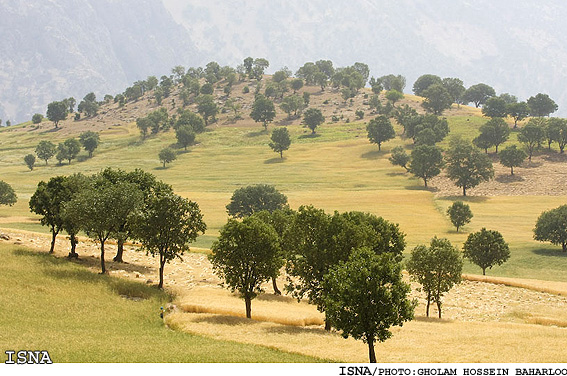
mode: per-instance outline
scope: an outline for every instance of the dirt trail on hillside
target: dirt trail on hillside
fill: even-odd
[[[555,325],[567,327],[567,297],[497,284],[475,281],[464,281],[452,289],[443,299],[443,319],[463,321],[485,321],[532,322],[536,319]],[[183,261],[175,260],[165,266],[164,285],[178,295],[177,302],[188,301],[198,305],[199,294],[194,293],[203,289],[219,290],[220,280],[212,273],[212,269],[205,253],[191,252],[183,255]],[[106,265],[110,275],[136,280],[156,285],[158,281],[158,260],[138,250],[137,246],[125,245],[124,257],[125,263],[117,263],[112,261],[117,246],[109,243],[106,247]],[[0,242],[18,244],[44,252],[49,249],[50,235],[22,231],[0,230],[0,232],[9,236],[11,240],[0,240]],[[87,239],[81,239],[77,249],[80,258],[76,262],[95,271],[100,271],[99,245]],[[64,236],[58,236],[55,249],[55,256],[63,257],[68,254],[69,244]],[[419,301],[420,305],[416,311],[416,316],[425,316],[425,299],[417,290],[419,286],[412,283],[413,294]],[[562,289],[567,295],[567,283],[555,283],[555,287]],[[433,304],[430,312],[433,318],[438,314]],[[266,294],[272,294],[271,285],[266,285]],[[283,277],[279,282],[280,289],[284,284]],[[531,280],[532,285],[538,282]]]

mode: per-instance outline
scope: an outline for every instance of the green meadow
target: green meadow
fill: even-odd
[[[62,131],[42,130],[23,132],[17,127],[0,131],[0,178],[12,185],[17,192],[20,201],[12,207],[0,207],[0,226],[33,231],[47,231],[29,218],[36,218],[28,211],[27,203],[38,182],[59,174],[94,173],[108,166],[130,170],[140,167],[173,186],[176,192],[198,202],[209,230],[193,245],[208,248],[227,219],[226,207],[234,190],[243,186],[261,183],[272,184],[287,196],[292,208],[312,204],[329,212],[357,210],[374,213],[398,224],[406,236],[408,253],[415,245],[426,243],[434,236],[448,238],[460,248],[468,234],[483,227],[500,231],[511,247],[512,257],[505,265],[487,271],[491,275],[558,280],[567,280],[567,259],[556,246],[533,241],[532,229],[540,212],[566,203],[566,196],[512,196],[474,197],[474,191],[464,200],[470,205],[474,215],[473,221],[457,233],[445,214],[447,207],[460,197],[436,197],[435,191],[424,189],[422,181],[411,176],[399,167],[392,166],[388,160],[390,149],[401,144],[411,151],[411,141],[399,137],[383,144],[381,151],[367,140],[364,122],[322,124],[313,136],[310,130],[299,125],[289,125],[293,143],[282,159],[268,147],[271,130],[278,124],[271,124],[266,133],[261,126],[245,122],[235,125],[224,125],[218,123],[209,126],[206,132],[197,136],[197,143],[186,151],[178,149],[177,159],[164,169],[156,156],[163,147],[176,145],[173,130],[142,140],[133,122],[126,127],[112,127],[101,133],[101,144],[90,160],[83,150],[77,160],[59,166],[53,158],[46,167],[43,161],[37,161],[34,171],[29,171],[22,160],[25,154],[32,153],[39,140],[47,139],[57,143],[68,137]],[[485,121],[472,109],[463,107],[462,114],[457,109],[448,119],[451,131],[449,138],[456,135],[468,139],[474,138]],[[480,269],[465,262],[465,272],[479,273]],[[505,145],[517,142],[515,131]],[[448,139],[439,146],[447,147]]]
[[[55,363],[67,362],[80,363],[84,362],[127,363],[169,362],[173,363],[188,362],[312,362],[321,361],[316,358],[279,351],[264,347],[210,339],[169,329],[160,317],[160,305],[164,306],[170,299],[164,292],[141,283],[97,274],[88,270],[84,266],[51,256],[42,252],[36,252],[12,245],[0,244],[1,263],[0,268],[0,304],[2,311],[0,318],[0,351],[27,349],[48,349],[51,360]]]

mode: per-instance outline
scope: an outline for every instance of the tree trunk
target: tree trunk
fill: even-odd
[[[124,239],[118,239],[117,244],[117,252],[114,258],[113,257],[113,261],[122,263],[123,261],[123,255],[124,243]]]
[[[367,340],[369,352],[369,362],[372,363],[376,363],[376,358],[374,346],[374,338],[372,337],[367,337]]]
[[[441,303],[440,299],[437,299],[436,304],[437,302],[438,312],[438,316],[440,320],[442,315],[441,307]]]
[[[511,168],[511,175],[513,176],[514,175],[513,168],[512,166]]]
[[[166,166],[166,162],[164,160],[163,165],[164,170]]]
[[[466,196],[466,188],[467,187],[463,186],[463,196]]]
[[[281,291],[279,289],[277,285],[276,277],[272,277],[272,281],[274,293],[276,295],[281,295]]]
[[[484,277],[485,273],[486,268],[482,268],[483,274]]]
[[[54,248],[57,234],[59,232],[54,230],[56,229],[52,228],[52,237],[50,249],[49,254],[50,252],[50,254],[54,252]]]
[[[562,246],[563,252],[567,252],[567,242],[564,241],[562,244]]]
[[[325,327],[324,327],[326,331],[330,331],[332,326],[330,321],[329,321],[327,317],[325,317]]]
[[[430,292],[428,292],[427,297],[426,313],[426,317],[429,317],[429,313],[430,307],[431,296]]]
[[[162,257],[164,256],[160,254],[160,262],[159,277],[159,281],[158,288],[161,289],[163,288],[163,275],[165,263],[165,257]]]
[[[424,180],[424,185],[426,189],[427,187],[427,179],[426,178],[422,179]]]
[[[381,151],[381,143],[378,143],[379,151]]]
[[[70,258],[78,258],[78,254],[76,252],[76,246],[78,242],[78,241],[77,237],[73,234],[71,234],[70,237],[71,251],[68,256]]]
[[[280,158],[283,159],[283,151],[280,151]]]
[[[106,273],[105,264],[105,260],[104,258],[105,254],[104,245],[104,241],[101,241],[101,274],[105,274]]]
[[[251,301],[250,297],[245,296],[246,315],[246,317],[249,319],[251,319]]]

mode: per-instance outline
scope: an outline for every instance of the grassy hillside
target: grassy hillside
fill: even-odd
[[[2,264],[0,268],[0,303],[3,313],[0,317],[0,351],[26,349],[43,349],[48,351],[53,362],[282,362],[317,362],[316,358],[287,353],[260,346],[238,344],[224,340],[213,340],[168,329],[159,317],[160,307],[167,303],[168,296],[155,288],[139,283],[111,277],[98,275],[80,266],[52,256],[1,243]]]
[[[411,152],[411,141],[399,137],[384,144],[381,151],[367,140],[364,121],[371,117],[362,92],[351,105],[340,98],[340,94],[328,88],[323,94],[318,88],[309,87],[312,106],[322,108],[329,122],[331,114],[343,115],[343,120],[336,123],[328,122],[322,125],[314,136],[300,124],[300,119],[291,120],[278,108],[278,116],[267,132],[247,116],[254,93],[241,94],[241,89],[246,83],[239,83],[232,94],[242,102],[244,120],[234,123],[229,120],[229,114],[220,114],[217,122],[209,126],[206,132],[197,136],[197,143],[186,152],[178,148],[178,159],[163,170],[157,156],[160,149],[176,145],[173,130],[141,141],[133,120],[158,107],[149,96],[120,108],[113,104],[103,107],[98,117],[77,122],[70,120],[63,122],[60,130],[54,130],[51,123],[45,122],[36,129],[29,124],[0,130],[0,170],[2,178],[16,189],[20,200],[14,207],[0,207],[0,227],[44,231],[29,212],[27,202],[38,182],[59,174],[94,173],[108,166],[129,170],[141,168],[172,184],[176,192],[199,203],[208,226],[207,234],[199,238],[195,246],[209,247],[227,218],[225,207],[234,189],[251,184],[265,183],[271,184],[288,196],[291,207],[311,204],[329,211],[361,210],[374,213],[396,223],[407,234],[408,252],[415,245],[428,242],[433,236],[446,237],[460,247],[469,233],[484,227],[500,231],[511,246],[512,258],[504,265],[488,272],[495,275],[558,280],[567,280],[567,258],[551,245],[534,241],[531,230],[540,212],[566,203],[567,193],[511,195],[513,187],[527,185],[521,180],[505,180],[508,172],[495,161],[498,181],[487,194],[482,193],[482,187],[470,190],[470,197],[466,198],[474,213],[473,221],[457,234],[444,213],[453,200],[462,199],[457,193],[445,192],[444,185],[452,186],[445,180],[433,181],[429,190],[423,188],[422,181],[391,165],[387,158],[392,147],[403,145]],[[23,156],[33,151],[40,139],[47,139],[58,142],[89,129],[101,131],[102,143],[90,160],[83,150],[77,161],[59,166],[52,159],[46,167],[41,160],[31,173],[23,163]],[[478,128],[486,121],[475,108],[460,106],[446,112],[452,134],[471,139],[478,134]],[[287,125],[292,136],[292,145],[282,159],[268,147],[271,130],[277,125]],[[540,164],[526,165],[525,171],[519,169],[518,176],[562,165],[562,161],[547,161],[544,154]],[[402,103],[418,108],[421,99],[407,94]],[[175,95],[163,102],[170,112],[174,114],[173,102],[181,103]],[[354,122],[355,109],[363,109],[367,115],[363,120]],[[479,273],[479,269],[466,263],[466,272]],[[517,142],[515,132],[506,145]],[[219,105],[224,101],[216,91]],[[396,126],[397,133],[401,134],[401,128]],[[447,139],[440,146],[447,147]]]

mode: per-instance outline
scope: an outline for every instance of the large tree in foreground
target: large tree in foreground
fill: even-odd
[[[375,342],[383,342],[392,336],[391,326],[401,326],[407,321],[412,320],[416,303],[409,298],[410,286],[402,280],[401,266],[390,253],[378,255],[368,248],[360,248],[353,251],[348,260],[332,267],[323,280],[324,299],[327,317],[337,329],[342,331],[343,337],[351,336],[356,339],[361,339],[368,345],[369,359],[370,363],[376,363],[376,357],[374,347]]]
[[[148,201],[147,206],[134,218],[133,223],[135,237],[142,243],[142,248],[148,251],[153,256],[159,256],[159,281],[158,288],[162,288],[165,264],[176,258],[181,258],[185,250],[189,250],[189,244],[197,239],[199,233],[205,233],[206,227],[202,214],[197,203],[181,197],[172,193],[152,196]]]
[[[447,168],[446,166],[447,175],[455,184],[463,190],[463,196],[466,196],[466,190],[475,187],[482,182],[490,180],[494,175],[492,163],[487,155],[483,154],[469,143],[460,139],[453,139],[446,156]]]
[[[510,258],[510,251],[508,245],[504,240],[501,234],[497,231],[482,228],[479,232],[471,233],[468,237],[463,247],[464,251],[463,256],[481,268],[484,276],[487,268],[491,268],[495,265],[501,265]]]
[[[235,218],[241,218],[249,216],[256,212],[267,210],[268,212],[272,212],[277,209],[283,209],[287,207],[287,197],[281,193],[273,186],[265,184],[256,185],[239,188],[233,194],[230,202],[226,207],[228,214]]]
[[[93,184],[92,189],[85,189],[65,205],[65,213],[76,223],[80,223],[80,227],[90,237],[100,243],[101,273],[106,273],[105,258],[105,244],[108,239],[116,236],[124,219],[131,215],[141,206],[142,200],[142,195],[139,189],[132,183],[121,182],[114,184],[104,180],[99,177]]]
[[[426,316],[429,317],[430,302],[436,302],[438,309],[438,315],[440,319],[442,315],[441,307],[442,305],[441,299],[443,295],[451,289],[453,285],[460,282],[463,263],[460,252],[453,246],[448,239],[439,239],[435,236],[431,241],[430,246],[419,245],[412,250],[411,256],[406,265],[408,271],[411,277],[422,286],[422,290],[426,295],[427,304],[426,307]]]
[[[560,207],[543,212],[538,218],[534,230],[534,239],[540,241],[548,241],[555,245],[561,245],[563,252],[567,252],[567,205],[562,205]]]
[[[279,255],[279,247],[278,236],[273,228],[256,217],[247,217],[241,222],[231,219],[220,231],[219,239],[211,246],[212,254],[208,257],[212,264],[214,273],[219,276],[232,291],[237,291],[245,301],[246,317],[251,319],[251,302],[261,290],[261,285],[277,273],[282,264]]]

